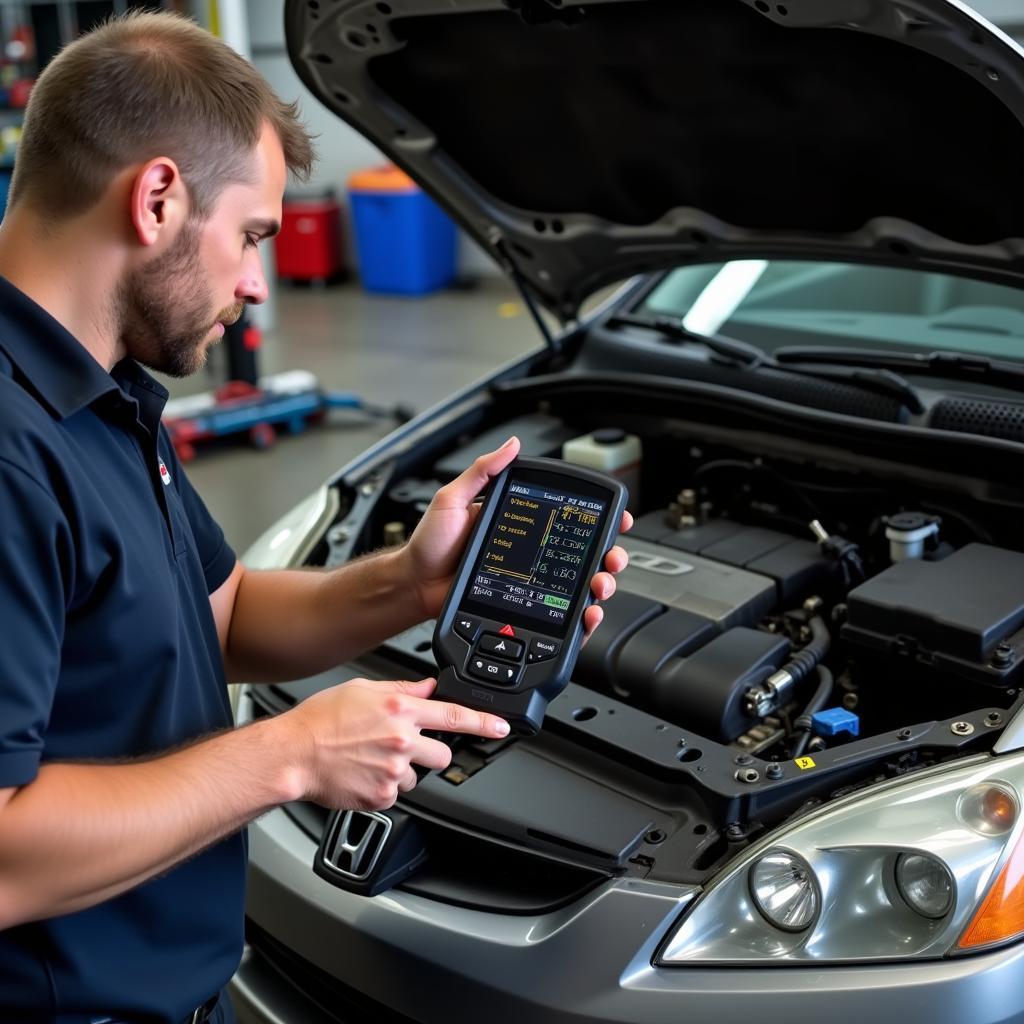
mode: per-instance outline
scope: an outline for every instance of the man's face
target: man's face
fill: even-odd
[[[253,156],[251,182],[227,185],[207,219],[190,218],[167,251],[127,275],[119,290],[116,310],[120,327],[120,340],[127,354],[150,368],[178,378],[196,373],[205,363],[209,347],[223,336],[225,326],[239,320],[245,304],[265,302],[267,289],[258,247],[259,241],[275,233],[279,226],[286,171],[281,144],[272,128],[266,125]]]

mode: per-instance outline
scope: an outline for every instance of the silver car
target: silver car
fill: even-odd
[[[598,629],[536,738],[458,742],[450,768],[430,775],[386,813],[331,813],[305,803],[274,810],[251,826],[247,953],[232,988],[243,1021],[595,1024],[791,1020],[985,1022],[1024,1020],[1024,281],[1024,51],[956,0],[288,0],[289,56],[312,93],[406,169],[513,278],[538,323],[538,350],[416,418],[340,471],[249,551],[250,566],[333,566],[409,535],[436,489],[512,432],[528,454],[591,462],[629,479],[637,527],[622,540],[632,559]],[[350,676],[415,679],[435,672],[429,622],[320,677],[236,693],[239,722],[277,713]]]

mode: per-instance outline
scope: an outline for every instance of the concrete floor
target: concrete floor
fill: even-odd
[[[390,408],[400,403],[419,412],[514,357],[539,346],[539,333],[508,280],[486,276],[475,289],[446,291],[425,297],[408,299],[369,295],[356,282],[316,289],[281,286],[278,293],[278,328],[264,337],[259,368],[265,375],[298,368],[312,371],[325,389],[357,392],[364,400]],[[273,522],[350,459],[395,427],[395,421],[336,409],[325,422],[295,436],[281,433],[272,449],[257,452],[242,440],[201,448],[186,472],[240,555]],[[206,371],[184,381],[165,381],[174,398],[214,388],[223,382],[226,369],[222,351],[214,349]]]

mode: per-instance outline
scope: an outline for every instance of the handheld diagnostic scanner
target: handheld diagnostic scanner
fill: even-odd
[[[625,486],[604,474],[552,459],[519,458],[492,480],[435,629],[432,646],[440,670],[435,697],[505,717],[516,734],[533,735],[540,729],[548,703],[566,688],[583,640],[583,611],[593,600],[589,584],[616,538],[628,495]]]

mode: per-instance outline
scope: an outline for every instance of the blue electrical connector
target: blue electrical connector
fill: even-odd
[[[859,736],[859,717],[854,713],[843,708],[835,707],[814,713],[812,717],[812,728],[815,733],[822,736],[832,737],[844,732],[855,736]]]

